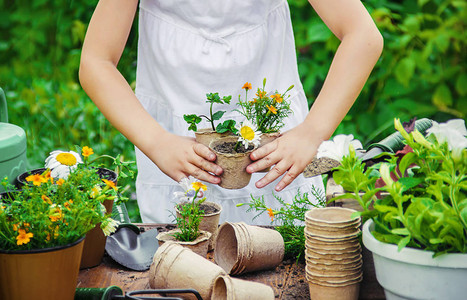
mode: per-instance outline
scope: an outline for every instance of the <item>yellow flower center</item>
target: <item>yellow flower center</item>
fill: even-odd
[[[77,161],[75,156],[73,154],[69,153],[61,153],[57,155],[56,160],[62,164],[63,165],[71,166],[75,165]]]
[[[254,131],[251,127],[247,126],[242,126],[240,130],[240,133],[243,138],[247,140],[252,141],[253,140],[255,136],[255,132]]]

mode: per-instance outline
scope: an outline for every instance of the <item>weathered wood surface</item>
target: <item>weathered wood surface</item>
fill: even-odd
[[[119,287],[125,292],[136,290],[150,289],[149,284],[149,271],[142,272],[130,270],[113,261],[112,258],[106,255],[103,260],[102,264],[97,267],[81,270],[79,274],[77,287],[102,288],[114,285]],[[299,263],[297,264],[293,261],[285,261],[275,269],[236,276],[238,278],[254,281],[266,284],[272,287],[275,293],[276,299],[309,299],[308,285],[305,276],[305,263]],[[364,281],[361,284],[360,299],[384,299],[384,295],[374,276],[373,266],[366,264],[364,260]],[[165,225],[157,224],[136,224],[147,230],[155,227],[160,228],[166,227]],[[213,261],[213,252],[209,252],[207,258]],[[368,256],[364,254],[364,258]]]

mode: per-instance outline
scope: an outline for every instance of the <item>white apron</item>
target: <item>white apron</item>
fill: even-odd
[[[233,110],[238,96],[246,93],[241,88],[245,82],[250,82],[253,88],[248,95],[253,96],[257,88],[262,86],[263,78],[267,78],[266,90],[284,92],[291,84],[296,85],[289,93],[293,114],[286,121],[281,131],[285,132],[303,121],[308,112],[307,101],[298,74],[294,39],[288,5],[285,0],[140,0],[139,32],[136,95],[145,108],[157,122],[167,130],[178,135],[195,136],[183,119],[183,114],[209,114],[209,106],[206,102],[206,93],[218,91],[221,96],[232,95],[231,107],[214,105],[214,110]],[[249,186],[238,190],[229,190],[208,184],[207,199],[222,204],[221,222],[227,221],[236,222],[243,221],[250,224],[271,224],[267,213],[253,220],[256,212],[246,212],[248,206],[236,207],[238,203],[250,202],[250,195],[257,197],[263,195],[268,206],[273,208],[280,207],[273,194],[291,202],[299,189],[301,193],[310,192],[312,185],[323,190],[322,177],[305,178],[301,175],[280,193],[272,191],[281,178],[262,189],[257,189],[254,184],[266,173],[253,174]],[[180,190],[177,183],[163,173],[140,150],[136,149],[138,173],[136,184],[137,199],[143,222],[170,223],[175,221],[171,214],[175,201],[173,193]],[[225,113],[224,118],[233,118],[238,122],[243,118],[237,113]],[[209,124],[201,122],[197,128],[207,128]]]

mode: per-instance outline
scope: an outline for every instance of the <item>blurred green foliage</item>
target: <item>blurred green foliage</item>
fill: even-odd
[[[0,86],[5,90],[8,101],[10,122],[25,128],[28,138],[28,157],[32,168],[42,166],[45,157],[54,149],[73,149],[75,145],[89,145],[99,154],[106,153],[114,156],[120,153],[127,159],[134,159],[134,147],[107,122],[79,85],[77,76],[81,48],[87,26],[98,0],[67,1],[63,0],[22,0],[12,1],[0,0]],[[385,48],[381,57],[359,98],[335,133],[352,133],[365,144],[391,133],[393,129],[393,118],[398,117],[404,120],[414,117],[426,117],[441,121],[453,118],[465,118],[467,113],[466,36],[465,30],[467,17],[465,0],[368,0],[363,2],[373,17],[385,40]],[[300,75],[311,106],[319,91],[339,42],[316,14],[306,0],[289,0],[296,41]],[[137,20],[136,19],[120,63],[119,68],[129,83],[134,84],[135,76]],[[132,219],[137,219],[136,207],[132,214]]]

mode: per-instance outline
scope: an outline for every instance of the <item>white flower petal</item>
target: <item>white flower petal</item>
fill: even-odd
[[[363,147],[360,141],[354,139],[353,134],[347,135],[340,134],[342,135],[336,135],[332,140],[324,141],[321,144],[318,149],[317,158],[327,157],[338,161],[342,161],[342,157],[349,154],[349,147],[351,143],[355,149],[359,149]]]

